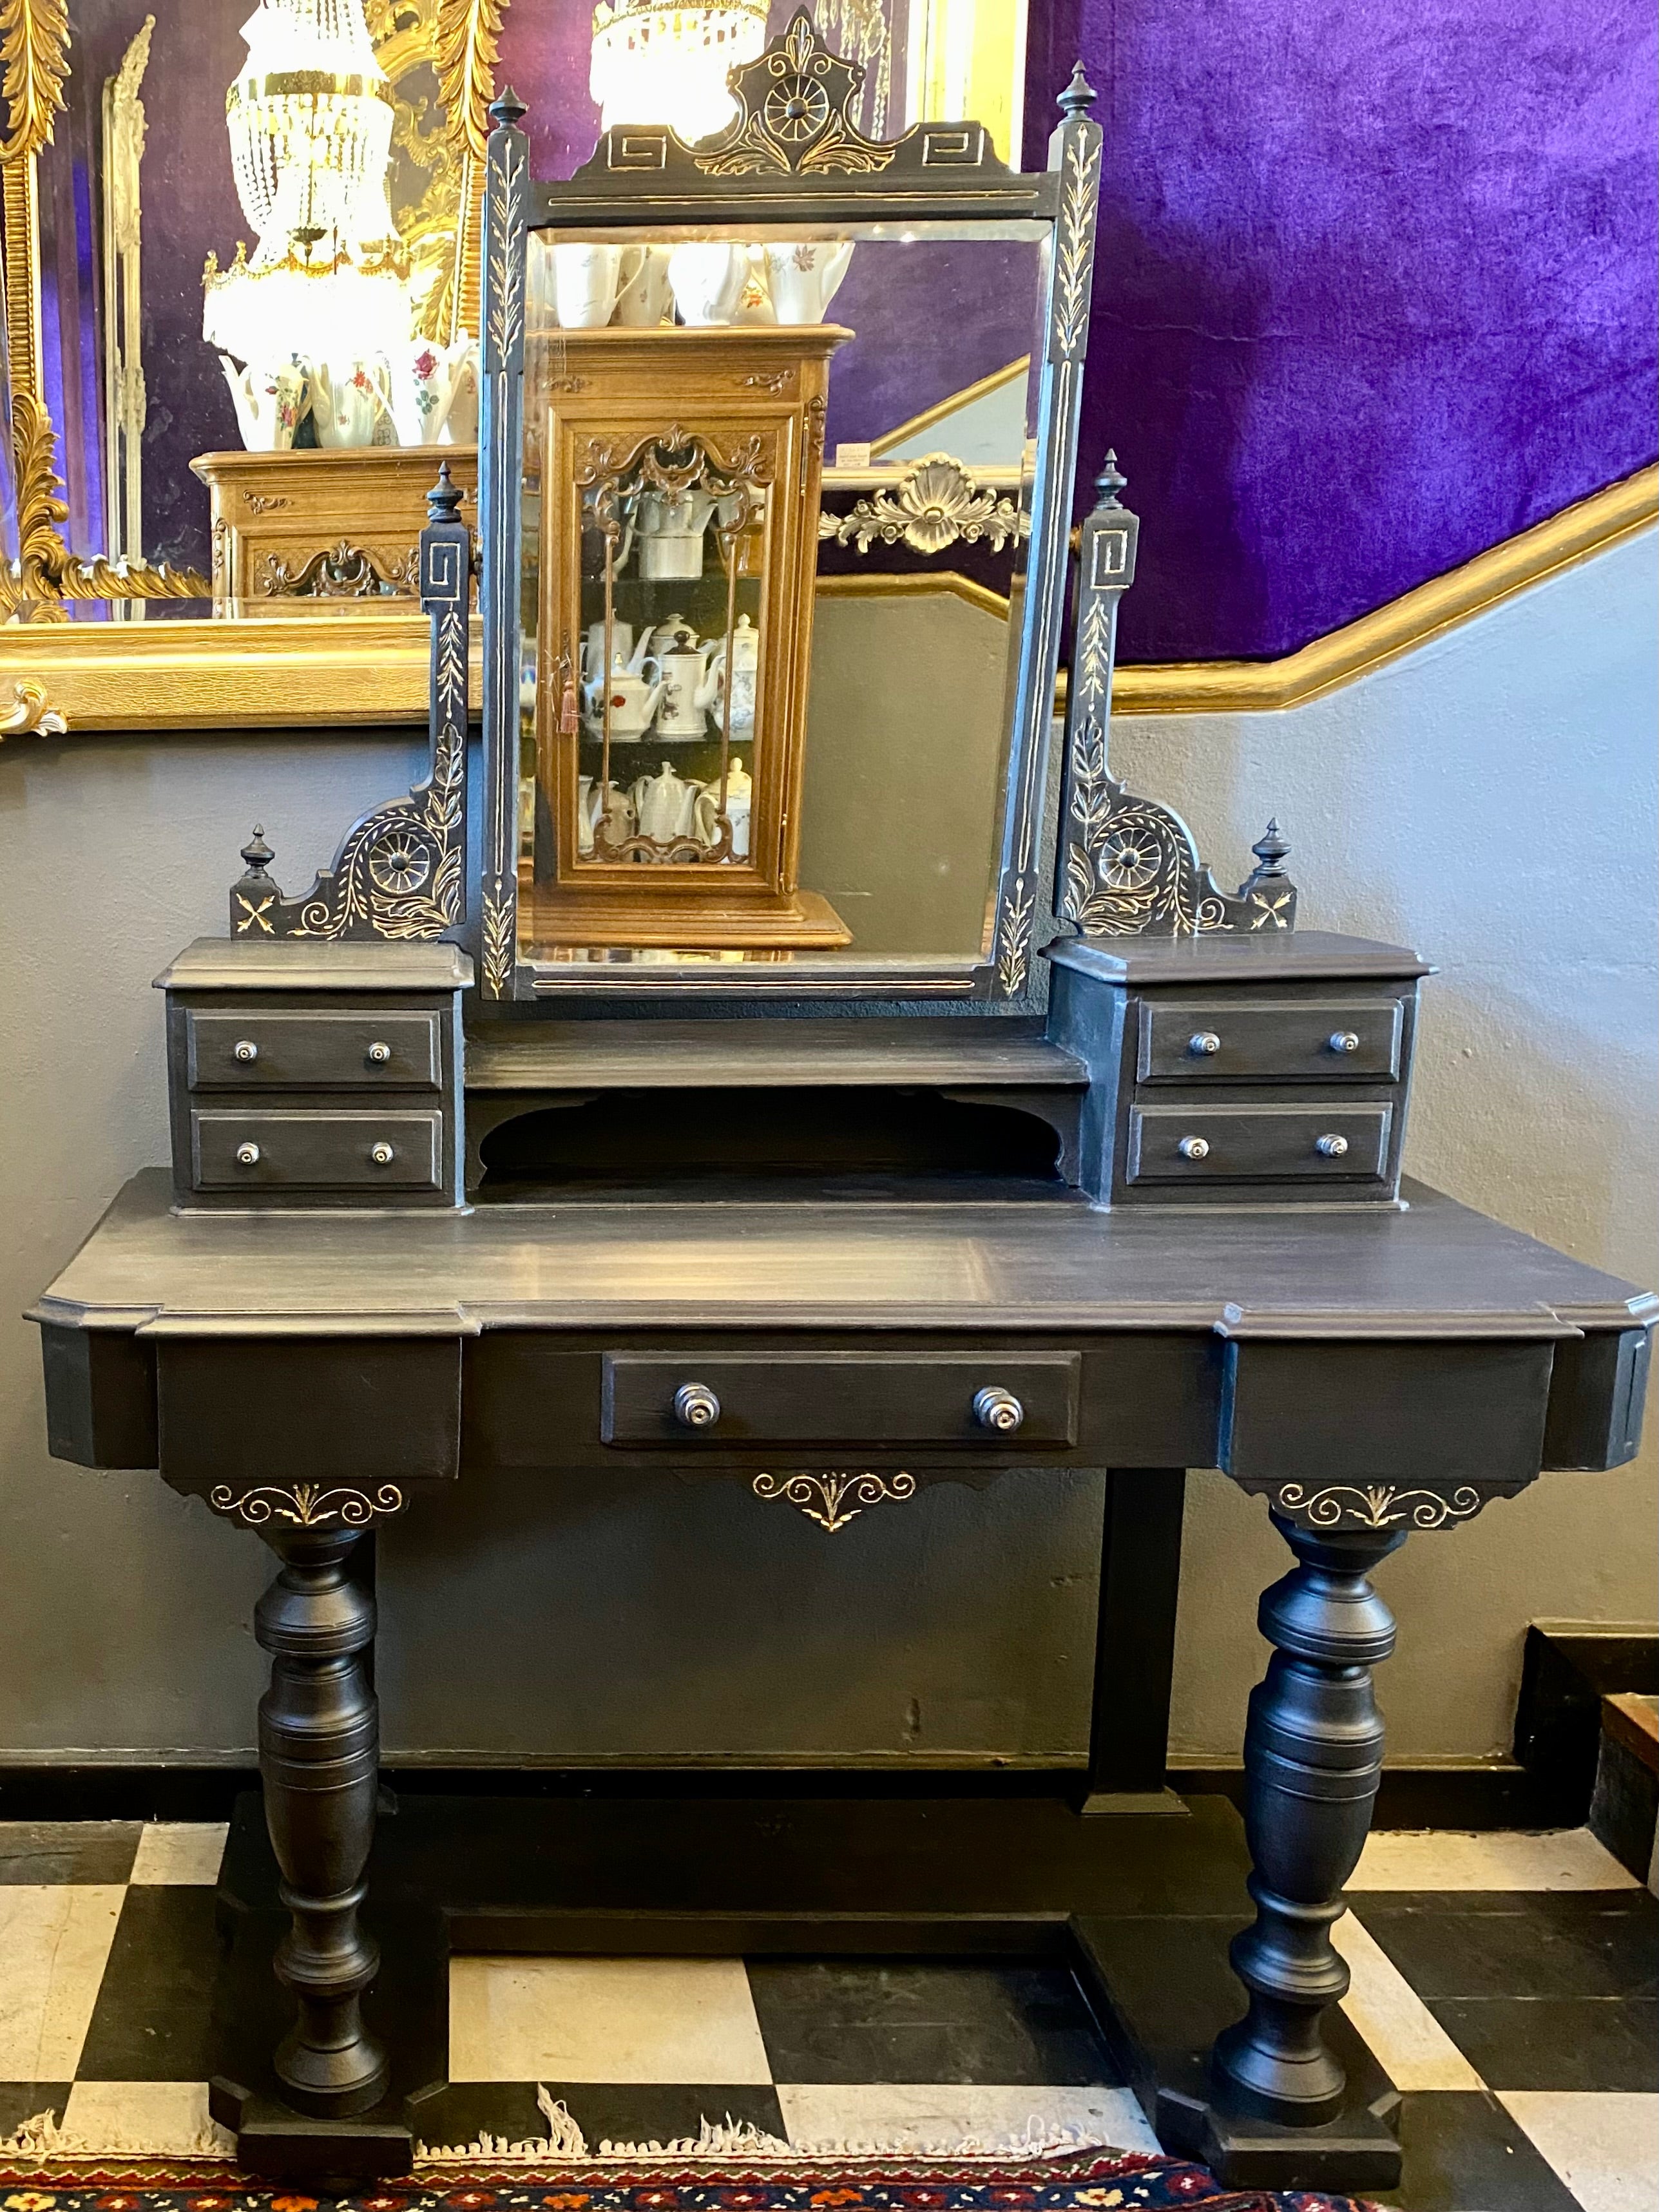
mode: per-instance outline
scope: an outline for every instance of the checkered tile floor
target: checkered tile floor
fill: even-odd
[[[695,2134],[702,2119],[747,2118],[801,2145],[845,2141],[935,2143],[1070,2127],[1127,2148],[1156,2148],[1132,2098],[1117,2081],[1069,1977],[1045,1968],[962,1964],[463,1958],[452,1967],[451,2087],[430,2111],[429,2141],[541,2136],[538,2083],[563,2100],[592,2143]],[[1369,1846],[1336,1936],[1353,1973],[1347,2011],[1404,2096],[1405,2188],[1391,2203],[1420,2212],[1650,2212],[1659,2203],[1659,1905],[1583,1831],[1559,1835],[1377,1835]],[[204,2130],[214,1882],[225,1832],[204,1826],[0,1823],[0,2136],[43,2109],[106,2149],[179,2153]]]

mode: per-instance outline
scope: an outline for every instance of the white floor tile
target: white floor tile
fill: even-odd
[[[100,2150],[152,2155],[234,2154],[234,2138],[209,2116],[208,2083],[161,2081],[126,2082],[76,2082],[70,2093],[62,2125],[65,2137],[83,2139]]]
[[[68,2081],[75,2075],[119,1914],[125,1887],[113,1885],[0,1886],[0,2081]]]
[[[450,1971],[450,2078],[455,2081],[513,2081],[765,2084],[771,2076],[744,1963],[735,1959],[464,1958],[453,1960]]]
[[[1341,2008],[1400,2091],[1480,2091],[1484,2086],[1480,2075],[1365,1927],[1349,1913],[1336,1923],[1332,1931],[1334,1945],[1349,1966],[1352,1979]]]
[[[141,1832],[131,1879],[134,1884],[154,1885],[214,1886],[217,1881],[228,1834],[228,1824],[148,1823]]]
[[[1515,1832],[1385,1831],[1373,1833],[1367,1840],[1358,1867],[1346,1886],[1351,1890],[1603,1890],[1640,1887],[1637,1880],[1585,1829],[1546,1832]]]
[[[1160,2148],[1131,2091],[1117,2088],[927,2084],[779,2085],[776,2091],[790,2142],[800,2149],[869,2145],[916,2152],[929,2148],[955,2148],[979,2142],[990,2148],[1033,2135],[1053,2136],[1072,2131],[1123,2151],[1158,2154]]]
[[[1659,2094],[1502,2092],[1500,2100],[1587,2212],[1651,2212],[1659,2201]]]

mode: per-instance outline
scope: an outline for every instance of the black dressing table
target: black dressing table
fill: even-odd
[[[216,2110],[255,2170],[313,2175],[400,2172],[445,2069],[450,1952],[1044,1954],[1072,1964],[1161,2137],[1237,2184],[1388,2188],[1399,2175],[1390,2087],[1335,2008],[1347,1979],[1328,1935],[1365,1835],[1382,1752],[1370,1675],[1395,1635],[1368,1572],[1411,1534],[1445,1534],[1540,1474],[1616,1467],[1635,1452],[1654,1299],[1399,1176],[1422,960],[1406,950],[1299,928],[1284,841],[1270,830],[1237,893],[1217,888],[1177,817],[1112,780],[1105,751],[1117,600],[1133,578],[1135,526],[1110,467],[1079,541],[1068,717],[1049,772],[1100,138],[1075,82],[1043,175],[1006,172],[974,126],[921,125],[896,143],[768,137],[769,94],[805,85],[834,122],[852,75],[801,18],[735,82],[734,137],[690,150],[661,129],[619,129],[571,183],[532,191],[510,95],[489,143],[481,501],[483,738],[469,763],[465,656],[473,550],[447,483],[434,491],[421,578],[433,629],[433,773],[419,789],[363,817],[307,896],[284,897],[256,832],[222,939],[191,945],[167,972],[174,1164],[136,1176],[40,1304],[53,1452],[88,1467],[151,1468],[278,1555],[255,1630],[273,1665],[258,1727],[264,1799],[238,1814],[224,1869]],[[669,1464],[842,1545],[1014,1468],[1107,1474],[1090,1757],[1063,1784],[933,1773],[896,1789],[704,1775],[672,1796],[605,1790],[521,1797],[380,1796],[367,1534],[490,1468],[630,1473]],[[538,323],[543,241],[705,234],[883,244],[897,227],[1028,241],[1040,264],[1045,331],[1030,400],[985,939],[931,958],[865,947],[834,900],[799,881],[806,648],[787,589],[822,498],[819,355],[774,331],[751,361],[696,330],[629,336],[614,439],[582,418],[610,334]],[[1184,1470],[1214,1466],[1266,1501],[1291,1557],[1259,1613],[1274,1655],[1250,1705],[1245,1815],[1164,1786]],[[665,782],[612,774],[642,708],[646,523],[706,500],[707,573],[651,580],[703,592],[726,651],[695,832],[668,823]],[[744,694],[737,640],[750,584],[763,643]],[[611,918],[596,945],[559,936],[569,914]],[[675,1130],[672,1162],[639,1149],[652,1121]]]

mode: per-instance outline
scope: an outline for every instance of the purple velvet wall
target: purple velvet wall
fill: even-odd
[[[1144,522],[1140,577],[1124,606],[1124,654],[1133,660],[1279,654],[1359,615],[1654,458],[1656,38],[1649,0],[1385,0],[1368,7],[1296,0],[1031,0],[1026,162],[1041,161],[1058,91],[1079,52],[1097,87],[1106,137],[1101,235],[1082,455],[1090,471],[1115,444]],[[193,453],[238,441],[228,393],[200,331],[200,264],[210,245],[228,259],[242,226],[224,140],[223,91],[240,61],[246,0],[195,0],[158,16],[147,82],[145,271],[148,550],[206,566],[206,495],[187,469]],[[592,145],[586,0],[512,0],[500,70],[528,101],[536,168],[566,174]],[[970,379],[1024,345],[964,345],[963,303],[921,319],[896,297],[893,328],[931,388],[934,356]],[[76,64],[94,82],[112,69],[152,0],[100,0]]]
[[[1649,0],[1403,0],[1364,7],[1324,0],[1033,0],[1027,161],[1053,121],[1048,101],[1079,52],[1097,88],[1107,143],[1083,451],[1086,468],[1114,444],[1144,522],[1139,576],[1123,608],[1122,648],[1130,661],[1281,654],[1358,616],[1651,460],[1655,455],[1655,27]]]

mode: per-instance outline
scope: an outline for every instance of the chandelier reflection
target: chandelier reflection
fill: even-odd
[[[683,6],[657,4],[657,0],[602,0],[594,9],[590,91],[602,112],[602,129],[625,123],[668,125],[688,143],[724,131],[737,112],[726,84],[727,70],[757,56],[765,47],[767,0],[714,0],[714,5]]]

